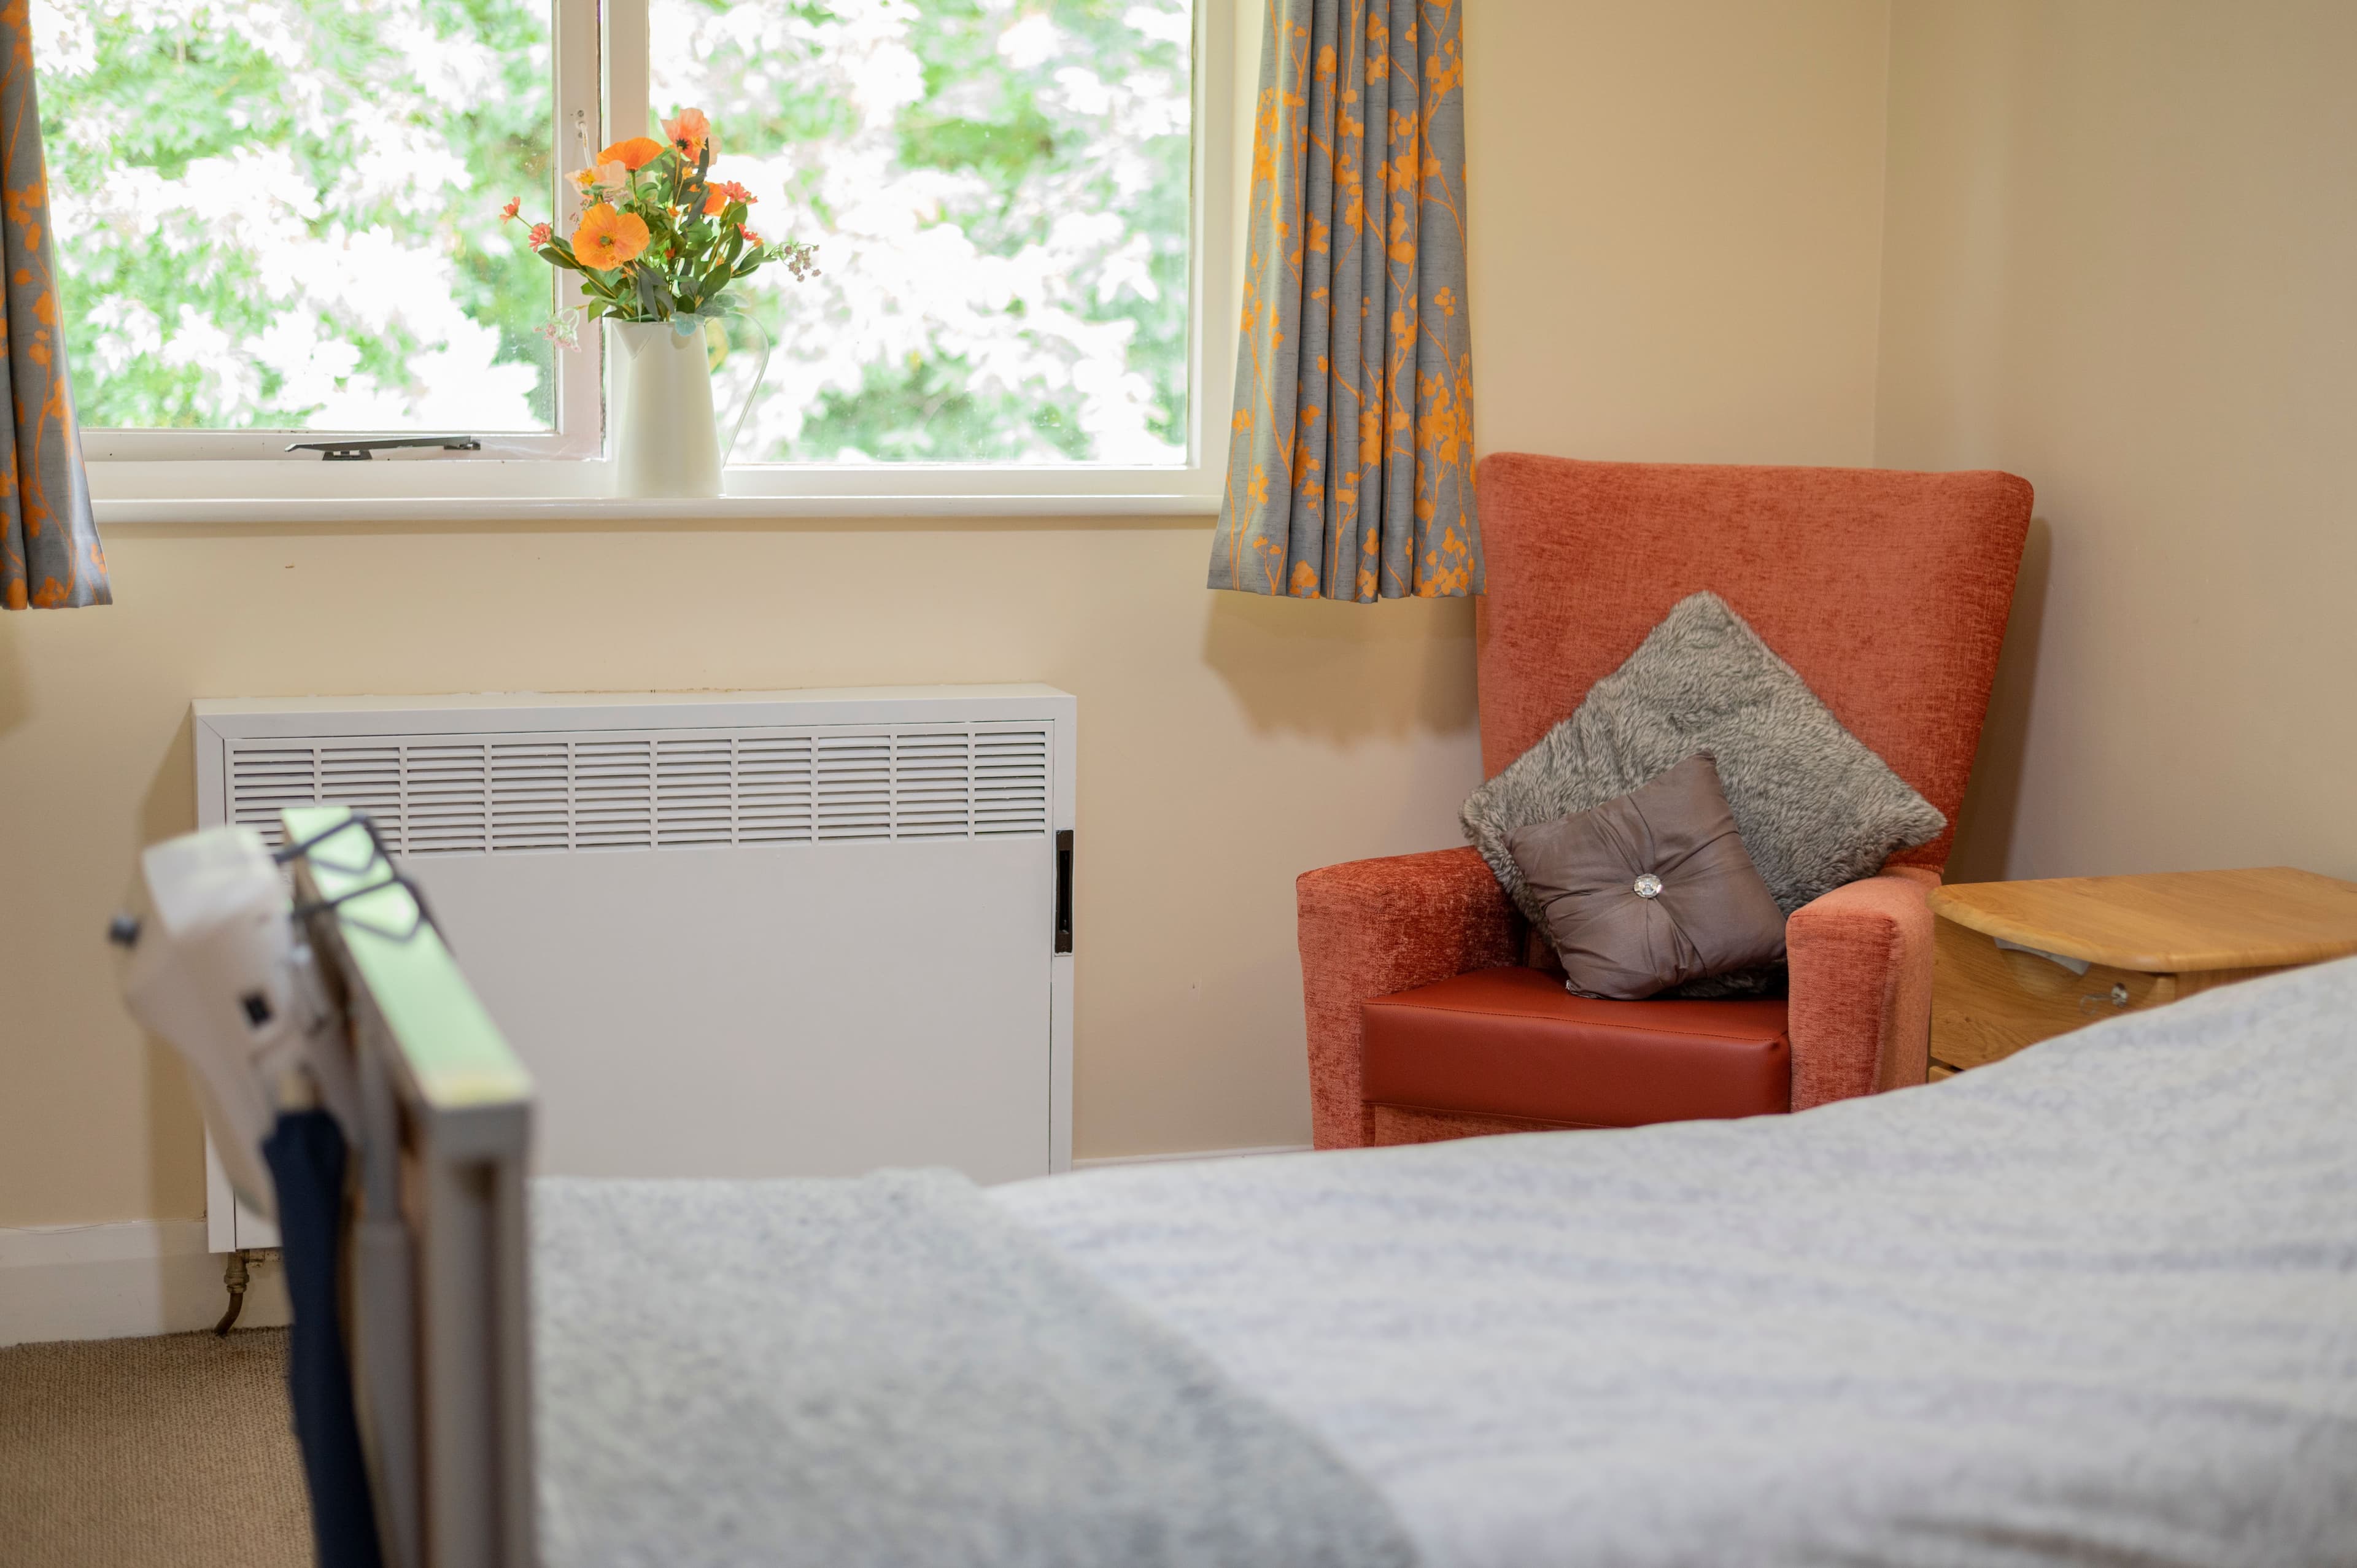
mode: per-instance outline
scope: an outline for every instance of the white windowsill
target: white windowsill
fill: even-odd
[[[950,466],[785,467],[755,466],[727,469],[716,499],[646,499],[614,496],[612,465],[599,462],[438,461],[397,458],[347,464],[243,461],[97,461],[88,465],[99,525],[228,526],[256,524],[748,523],[766,521],[935,518],[1020,519],[1213,517],[1224,476],[1200,469],[957,467]]]
[[[808,519],[1215,517],[1220,510],[1217,498],[1172,493],[1057,493],[1053,494],[735,495],[689,499],[582,496],[429,496],[98,499],[92,504],[99,526],[137,524],[184,525],[543,521],[683,523]]]

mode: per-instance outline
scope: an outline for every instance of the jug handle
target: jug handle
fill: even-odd
[[[728,321],[740,322],[751,328],[760,338],[755,371],[720,446],[720,461],[723,467],[727,464],[741,431],[760,392],[773,346],[765,329],[749,315],[737,314],[726,317],[708,319],[705,324],[706,332],[718,329],[726,345]]]

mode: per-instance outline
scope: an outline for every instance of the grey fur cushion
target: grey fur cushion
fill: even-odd
[[[1544,922],[1506,842],[1511,830],[1587,811],[1631,792],[1696,752],[1710,751],[1747,853],[1786,915],[1831,889],[1876,873],[1890,854],[1927,842],[1945,829],[1945,817],[1842,726],[1792,670],[1717,596],[1705,591],[1680,601],[1620,669],[1596,683],[1576,712],[1469,797],[1460,815],[1466,832],[1524,915]],[[1728,983],[1700,984],[1723,993],[1762,988],[1760,976]]]

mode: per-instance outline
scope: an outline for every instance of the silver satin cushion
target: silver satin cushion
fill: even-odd
[[[1785,916],[1746,852],[1710,754],[1691,756],[1637,789],[1593,809],[1507,832],[1507,844],[1539,914],[1539,923],[1565,965],[1567,990],[1603,999],[1639,1000],[1682,984],[1782,961]]]

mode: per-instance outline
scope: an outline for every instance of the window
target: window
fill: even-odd
[[[563,366],[537,328],[554,313],[555,283],[485,194],[503,187],[546,188],[554,176],[554,16],[531,0],[398,0],[361,8],[335,0],[35,0],[36,49],[51,205],[78,409],[93,457],[137,454],[111,432],[273,432],[278,439],[147,443],[162,455],[262,456],[299,432],[554,437],[565,425],[594,427],[594,381],[584,382],[588,410],[564,406]],[[501,445],[510,453],[560,449],[545,439]]]
[[[651,0],[651,88],[656,112],[699,104],[725,134],[712,171],[763,194],[754,216],[789,234],[822,236],[821,275],[798,285],[765,270],[749,303],[782,345],[770,397],[752,411],[745,454],[757,460],[1184,463],[1187,455],[1191,15],[1188,0],[938,0],[824,7],[789,0]]]
[[[1206,273],[1205,127],[1214,124],[1196,0],[608,0],[601,38],[591,0],[33,0],[42,115],[78,403],[92,459],[262,458],[320,435],[474,435],[488,457],[598,457],[601,362],[594,331],[573,351],[551,342],[569,287],[499,214],[508,198],[569,228],[579,205],[564,176],[595,145],[644,133],[684,105],[704,108],[716,130],[712,175],[754,190],[756,228],[819,244],[819,275],[798,284],[775,265],[737,285],[741,305],[775,346],[735,455],[755,490],[867,489],[1056,489],[1204,490]],[[514,489],[596,489],[545,465],[474,463],[430,451],[440,466]],[[720,366],[719,402],[748,396],[753,355]]]

